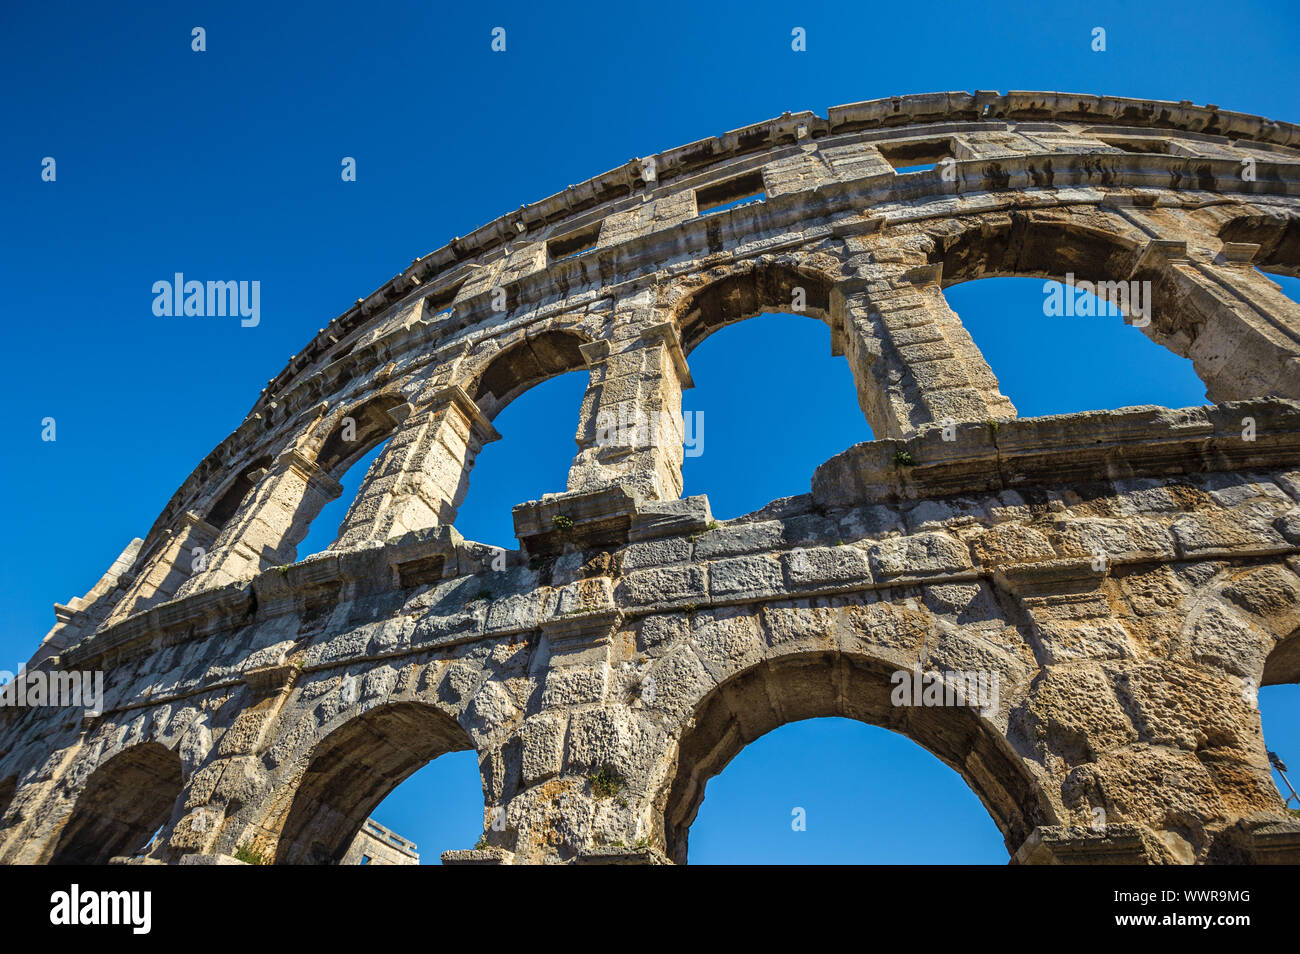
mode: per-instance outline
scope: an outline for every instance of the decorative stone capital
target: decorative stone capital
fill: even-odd
[[[681,344],[679,328],[672,322],[663,322],[647,329],[642,335],[642,339],[650,344],[659,341],[663,342],[674,364],[682,389],[692,389],[694,385]]]
[[[283,453],[277,461],[278,468],[282,473],[292,469],[297,473],[312,487],[332,498],[342,494],[342,485],[331,477],[312,459],[306,456],[296,448],[291,448]]]
[[[501,436],[461,385],[451,385],[435,393],[429,403],[430,410],[435,412],[449,405],[454,405],[470,423],[475,435],[482,444],[498,440]]]
[[[1130,274],[1134,275],[1148,269],[1157,268],[1165,264],[1184,263],[1189,261],[1187,241],[1183,240],[1153,239],[1146,243],[1137,255],[1136,262]]]
[[[595,368],[608,357],[611,351],[611,346],[608,340],[598,338],[598,340],[582,344],[579,349],[588,368]]]

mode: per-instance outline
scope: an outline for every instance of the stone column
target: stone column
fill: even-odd
[[[250,579],[268,567],[293,563],[297,545],[306,535],[312,521],[326,503],[340,496],[342,486],[296,449],[291,449],[280,455],[249,494],[215,541],[206,569],[194,575],[177,590],[178,596],[240,580]]]
[[[470,471],[482,446],[501,437],[461,386],[451,386],[437,393],[424,411],[412,412],[409,405],[389,412],[402,422],[368,472],[357,497],[344,520],[340,536],[330,549],[346,549],[393,539],[411,531],[452,523],[467,491]]]
[[[603,339],[581,347],[590,369],[590,381],[583,403],[576,439],[579,449],[570,470],[567,487],[569,492],[587,492],[619,484],[648,500],[670,500],[680,497],[682,486],[683,439],[681,405],[681,391],[693,385],[675,326],[664,322],[647,329],[637,338],[614,346]]]
[[[1152,241],[1143,252],[1132,277],[1153,280],[1153,319],[1143,330],[1156,341],[1191,359],[1211,401],[1218,403],[1267,396],[1300,399],[1300,305],[1285,296],[1278,286],[1252,266],[1258,245],[1229,242],[1212,261],[1199,261],[1189,256],[1186,241]]]
[[[921,425],[950,419],[957,422],[1016,417],[1015,407],[999,390],[997,379],[945,298],[940,284],[941,265],[918,266],[881,280],[861,279],[842,282],[832,290],[831,311],[834,335],[842,344],[853,371],[863,411],[876,438],[898,438],[910,435]]]
[[[195,513],[185,512],[176,526],[168,529],[153,554],[133,580],[107,621],[110,625],[128,617],[134,613],[171,598],[211,559],[213,546],[218,536],[218,530]]]

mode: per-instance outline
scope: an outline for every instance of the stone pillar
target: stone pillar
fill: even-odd
[[[853,371],[863,411],[876,438],[898,438],[910,435],[921,425],[951,419],[958,422],[1016,417],[1015,407],[999,390],[997,379],[943,295],[940,264],[915,267],[886,279],[841,281],[831,292],[832,333],[841,341]]]
[[[195,513],[185,512],[176,526],[168,529],[151,557],[135,578],[107,621],[110,625],[146,608],[174,597],[183,585],[211,559],[213,546],[218,536],[218,530]],[[194,553],[195,549],[201,549],[201,554]]]
[[[412,412],[409,405],[389,412],[402,422],[368,472],[357,497],[344,520],[340,536],[330,549],[346,549],[393,539],[411,531],[451,524],[467,491],[470,471],[482,446],[501,437],[461,386],[451,386],[437,393],[424,411]]]
[[[444,863],[477,864],[533,864],[560,861],[605,864],[643,864],[668,863],[662,852],[650,846],[654,833],[653,795],[647,782],[665,738],[638,702],[625,700],[626,665],[616,662],[614,640],[623,619],[615,604],[613,580],[607,576],[571,581],[552,594],[547,609],[554,614],[541,625],[542,649],[546,664],[536,708],[484,762],[517,766],[517,772],[493,772],[494,789],[489,791],[483,842],[478,850],[444,853]]]
[[[676,328],[670,322],[653,326],[615,352],[608,341],[600,340],[581,347],[590,369],[590,381],[583,403],[576,439],[579,449],[570,470],[567,487],[569,492],[586,492],[620,484],[646,500],[668,500],[680,497],[682,486],[683,439],[681,405],[681,390],[693,386]]]
[[[1251,244],[1227,243],[1213,261],[1199,261],[1189,257],[1186,241],[1153,241],[1146,247],[1134,271],[1134,279],[1153,279],[1153,319],[1143,330],[1156,341],[1191,359],[1211,401],[1218,403],[1268,396],[1300,399],[1300,305],[1285,296],[1279,287],[1250,264],[1260,247]]]
[[[177,590],[178,597],[236,581],[250,579],[268,567],[293,563],[297,545],[306,535],[312,521],[326,503],[340,496],[341,485],[297,450],[291,449],[280,455],[249,494],[215,541],[205,570],[195,574]]]

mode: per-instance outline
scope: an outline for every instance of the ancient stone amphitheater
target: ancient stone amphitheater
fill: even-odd
[[[1300,310],[1260,270],[1300,276],[1300,127],[1207,106],[1045,92],[953,92],[879,100],[784,116],[634,161],[502,217],[422,258],[326,326],[263,390],[244,422],[209,455],[91,591],[63,607],[30,666],[49,671],[104,671],[104,708],[8,707],[0,718],[0,860],[11,862],[339,862],[373,808],[411,772],[445,752],[474,749],[483,781],[483,839],[442,855],[454,863],[681,862],[708,781],[750,741],[789,721],[839,715],[887,727],[919,743],[962,775],[1001,830],[1012,862],[1250,863],[1300,860],[1300,833],[1272,783],[1255,697],[1258,686],[1300,679]],[[810,473],[810,491],[730,521],[713,521],[706,497],[682,497],[680,408],[692,348],[731,321],[800,308],[829,325],[834,353],[848,360],[874,441],[851,447]],[[990,276],[1064,277],[1149,284],[1153,307],[1144,333],[1195,364],[1212,405],[1181,409],[1141,407],[1022,420],[944,297],[946,286]],[[567,490],[514,508],[519,549],[506,552],[462,539],[453,522],[498,411],[539,381],[578,368],[590,373]],[[348,466],[387,439],[330,550],[295,563],[295,547]],[[994,704],[894,705],[895,673],[995,673]],[[602,427],[611,419],[668,421],[656,429]],[[752,466],[798,436],[773,435]]]

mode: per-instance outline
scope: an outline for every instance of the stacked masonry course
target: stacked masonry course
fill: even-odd
[[[635,161],[503,217],[423,258],[327,326],[263,391],[244,423],[214,450],[89,594],[62,607],[32,666],[106,671],[104,711],[6,708],[0,716],[0,861],[99,862],[132,855],[162,825],[145,861],[219,864],[250,853],[282,863],[339,862],[374,806],[426,760],[457,749],[477,752],[484,798],[481,845],[444,854],[457,863],[681,863],[707,781],[750,741],[789,721],[838,714],[900,731],[957,770],[986,805],[1016,863],[1300,861],[1300,833],[1271,782],[1254,690],[1300,679],[1300,311],[1261,271],[1300,276],[1300,127],[1207,106],[1054,93],[915,95],[790,115]],[[767,311],[789,311],[797,288],[851,368],[873,440],[817,467],[808,493],[717,524],[704,497],[681,498],[681,435],[670,428],[653,443],[599,439],[601,414],[678,415],[692,349],[719,327]],[[944,296],[946,286],[987,276],[1065,277],[1091,281],[1150,281],[1154,307],[1145,334],[1194,363],[1212,405],[1178,410],[1144,407],[1021,420]],[[474,462],[503,406],[539,381],[576,368],[590,370],[566,491],[514,508],[520,548],[503,559],[452,526]],[[916,669],[997,672],[997,706],[892,706],[890,674]],[[330,550],[295,563],[295,547],[349,465],[387,438]],[[708,214],[710,207],[757,193],[764,200]],[[939,169],[899,174],[895,168],[947,159]],[[190,572],[194,547],[210,554],[204,570]]]

